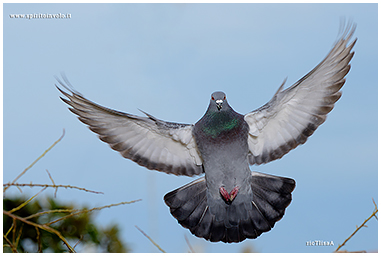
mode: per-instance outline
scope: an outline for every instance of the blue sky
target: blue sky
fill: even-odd
[[[3,119],[3,175],[4,183],[11,181],[58,138],[65,127],[66,135],[58,145],[21,178],[19,182],[52,183],[44,170],[48,169],[57,184],[69,184],[105,193],[101,195],[63,189],[58,191],[57,200],[93,207],[138,199],[143,200],[135,204],[106,209],[96,214],[100,226],[112,223],[120,225],[124,240],[134,252],[159,252],[134,226],[138,226],[151,236],[166,252],[188,252],[185,235],[197,252],[239,252],[249,247],[261,252],[333,252],[374,210],[372,199],[378,200],[377,151],[377,4],[4,4],[3,35]],[[226,92],[230,104],[236,111],[244,114],[259,107],[271,99],[284,78],[288,76],[287,88],[317,65],[330,50],[337,36],[341,17],[351,18],[357,24],[355,54],[341,98],[327,120],[305,144],[292,151],[281,159],[263,166],[252,166],[252,170],[294,178],[297,184],[291,205],[287,209],[284,218],[275,225],[274,229],[254,240],[246,240],[239,244],[211,243],[195,237],[172,217],[162,199],[166,193],[196,178],[180,177],[148,170],[122,157],[103,143],[68,111],[55,87],[55,77],[64,71],[74,87],[88,98],[102,105],[126,112],[140,115],[139,108],[163,120],[185,123],[195,123],[205,113],[211,92],[218,90]],[[359,231],[343,249],[377,251],[377,221],[372,218],[367,227]],[[9,14],[31,14],[36,13],[71,13],[71,19],[22,19],[10,18]],[[333,241],[335,246],[306,246],[306,242],[316,240]],[[26,194],[33,195],[38,190],[23,188]],[[8,189],[7,195],[19,194],[18,189]],[[53,196],[54,190],[44,191],[46,196]]]

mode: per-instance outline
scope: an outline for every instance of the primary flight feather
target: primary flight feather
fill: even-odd
[[[202,118],[195,124],[183,124],[163,121],[145,112],[146,118],[110,109],[99,105],[87,99],[73,89],[64,77],[64,82],[57,80],[62,87],[56,86],[66,98],[60,98],[70,106],[70,110],[85,124],[113,149],[121,153],[123,157],[130,159],[147,168],[177,175],[193,176],[205,173],[205,176],[198,179],[165,195],[164,199],[172,214],[180,224],[197,236],[213,242],[221,241],[230,243],[243,241],[247,238],[256,238],[262,233],[268,231],[283,217],[286,207],[291,203],[291,193],[295,187],[295,180],[251,171],[249,165],[260,165],[282,157],[292,149],[305,142],[324,121],[336,102],[341,96],[340,90],[350,69],[350,62],[354,54],[352,50],[357,40],[350,41],[355,30],[355,24],[346,28],[324,60],[310,72],[290,87],[283,91],[283,83],[271,100],[263,106],[245,115],[235,112],[227,101],[225,92],[214,92],[211,96],[208,109]]]

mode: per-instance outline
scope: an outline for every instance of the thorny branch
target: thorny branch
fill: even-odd
[[[80,211],[81,210],[55,209],[57,210],[46,211],[34,214],[27,217],[21,217],[14,214],[16,208],[12,209],[13,210],[7,211],[3,210],[3,214],[4,214],[10,217],[14,220],[18,220],[26,224],[31,225],[35,227],[55,234],[62,240],[67,247],[70,252],[75,252],[74,248],[70,246],[66,239],[62,236],[60,232],[55,229],[50,227],[50,225],[57,222],[70,217],[80,214],[112,207],[121,205],[134,203],[142,200],[141,199],[137,200],[108,205]],[[72,213],[56,220],[48,223],[43,224],[39,224],[28,220],[30,218],[49,213],[53,212],[72,212]],[[4,239],[5,239],[13,251],[16,252],[16,250],[19,239],[21,232],[17,239],[16,243],[12,243],[7,237],[12,228],[15,233],[15,225],[12,225],[11,229],[7,233],[6,235],[3,234]],[[21,207],[16,207],[19,209]]]
[[[59,141],[61,141],[65,134],[65,129],[63,129],[63,133],[60,138],[56,141],[46,150],[45,150],[43,154],[41,155],[30,165],[21,173],[14,179],[12,183],[14,183],[23,175],[36,163],[43,157],[44,157],[46,153],[50,151]],[[6,191],[8,187],[5,187],[3,191],[4,192]]]
[[[56,234],[65,244],[69,250],[71,252],[75,252],[74,250],[66,240],[61,234],[60,232],[44,224],[43,225],[32,222],[21,217],[13,214],[8,211],[3,210],[3,214],[4,214],[12,218],[13,219],[15,219],[25,223],[26,224],[34,226],[49,232],[52,233]]]
[[[152,244],[158,248],[161,252],[166,253],[157,243],[153,241],[153,239],[149,236],[142,230],[136,225],[134,226],[145,236],[150,240]]]
[[[101,210],[105,208],[109,208],[115,206],[121,205],[134,203],[142,200],[140,199],[136,200],[135,200],[127,202],[122,202],[120,203],[107,205],[102,207],[98,207],[86,210],[81,210],[83,211],[75,210],[79,212],[75,212],[63,217],[50,222],[45,224],[46,225],[50,225],[60,221],[67,218],[84,213],[86,213],[97,210]]]
[[[377,218],[376,214],[378,213],[378,209],[377,205],[374,200],[375,199],[372,199],[375,206],[375,208],[372,214],[358,227],[356,229],[343,243],[339,245],[335,252],[341,252],[338,250],[342,247],[363,227],[367,227],[366,226],[365,224],[373,217]]]
[[[59,188],[67,188],[76,189],[92,193],[99,194],[103,194],[103,192],[100,192],[94,191],[79,187],[70,185],[53,185],[45,184],[21,183],[5,183],[7,184],[3,184],[3,187],[7,188],[11,186],[22,187],[28,186],[31,187],[43,187],[48,188],[46,187]]]
[[[38,243],[38,252],[42,252],[40,237],[40,229],[56,235],[62,240],[70,252],[75,252],[74,248],[81,240],[78,241],[76,245],[72,247],[61,233],[57,230],[49,226],[50,225],[64,219],[80,214],[112,207],[141,201],[141,199],[128,202],[123,202],[90,209],[81,210],[77,209],[57,209],[39,212],[26,217],[21,217],[13,213],[23,208],[43,191],[48,187],[55,188],[55,196],[58,188],[68,188],[81,190],[87,192],[99,194],[103,194],[103,192],[94,191],[83,188],[70,185],[56,185],[50,173],[46,170],[53,184],[51,185],[46,184],[20,183],[15,182],[30,169],[38,161],[58,143],[63,137],[65,133],[64,129],[60,138],[56,141],[41,155],[21,173],[11,182],[3,184],[3,194],[10,186],[15,186],[22,192],[20,188],[25,186],[34,187],[43,187],[43,189],[29,199],[18,206],[8,211],[3,209],[3,214],[9,216],[13,221],[12,225],[6,233],[3,233],[3,237],[6,243],[3,246],[11,248],[12,252],[18,252],[17,249],[22,233],[22,228],[24,224],[34,226],[36,229]],[[69,213],[69,214],[54,221],[43,224],[36,223],[30,220],[31,218],[50,213]],[[22,223],[17,235],[16,234],[16,221],[20,221]],[[7,237],[11,234],[11,238]]]

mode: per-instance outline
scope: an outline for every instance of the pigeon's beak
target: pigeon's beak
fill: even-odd
[[[218,110],[220,110],[222,108],[223,100],[216,100],[216,105]]]

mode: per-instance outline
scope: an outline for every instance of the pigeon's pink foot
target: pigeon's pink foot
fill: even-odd
[[[219,192],[220,190],[220,193],[225,200],[226,202],[230,203],[234,200],[238,193],[239,189],[239,188],[238,186],[234,187],[230,193],[228,193],[226,189],[224,187],[220,187]]]
[[[229,195],[230,195],[230,201],[233,201],[237,195],[239,190],[239,187],[237,186],[233,188]]]
[[[220,193],[225,200],[225,201],[229,201],[230,197],[229,193],[228,193],[224,187],[220,187]]]

